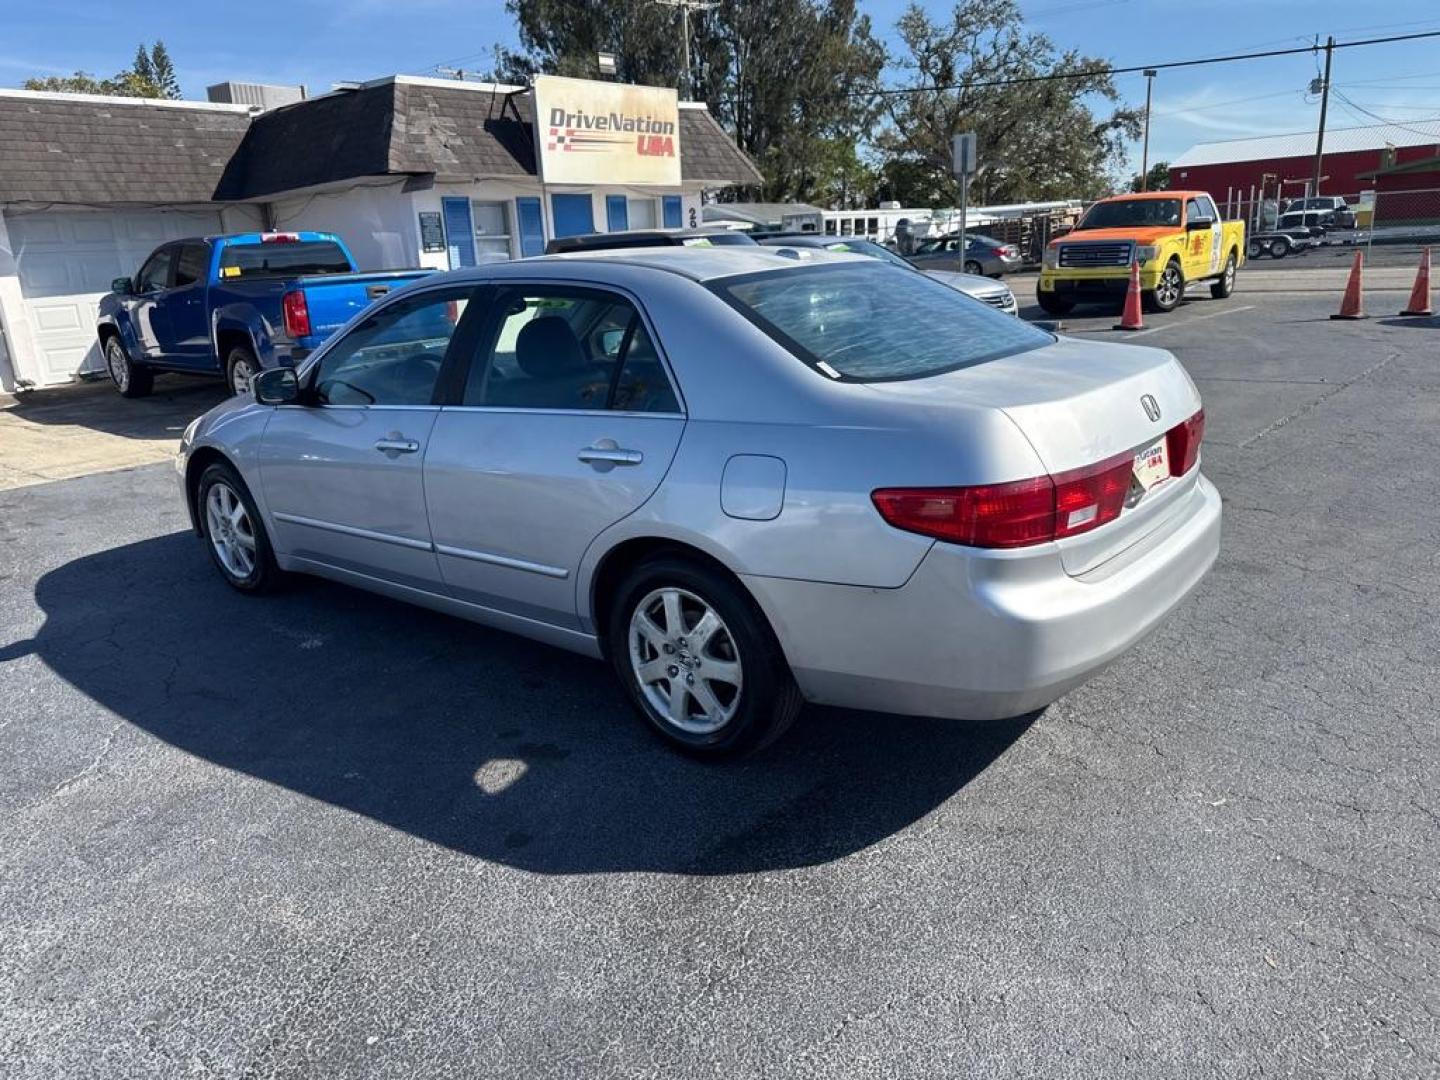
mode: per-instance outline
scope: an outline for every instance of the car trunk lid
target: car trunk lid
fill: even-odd
[[[876,392],[933,406],[948,400],[969,406],[988,406],[1004,413],[1021,430],[1051,477],[1089,467],[1123,454],[1138,454],[1164,445],[1167,432],[1199,411],[1201,398],[1178,360],[1164,350],[1058,338],[1053,345],[1014,354],[930,378],[870,384]],[[1085,574],[1150,534],[1175,510],[1176,496],[1193,484],[1193,476],[1154,479],[1152,486],[1131,496],[1118,519],[1058,542],[1065,570],[1073,575]]]

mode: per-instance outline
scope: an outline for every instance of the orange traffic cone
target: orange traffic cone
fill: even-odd
[[[1433,314],[1430,297],[1431,248],[1426,247],[1423,251],[1414,286],[1406,309],[1399,313],[1403,316],[1429,316]]]
[[[1130,331],[1144,329],[1142,313],[1139,262],[1132,260],[1130,278],[1120,321],[1112,329]]]
[[[1364,252],[1357,249],[1342,300],[1340,311],[1330,316],[1331,320],[1356,320],[1368,318],[1363,311],[1362,292],[1363,288],[1362,284]]]

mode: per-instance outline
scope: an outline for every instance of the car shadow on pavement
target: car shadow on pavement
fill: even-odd
[[[57,675],[124,720],[191,755],[348,810],[436,844],[521,869],[552,875],[634,870],[713,875],[814,865],[859,851],[916,822],[971,781],[1026,731],[1035,716],[981,726],[811,707],[784,741],[754,760],[728,765],[699,764],[667,750],[631,713],[607,667],[595,661],[327,582],[300,578],[276,596],[237,595],[220,582],[194,536],[177,533],[79,558],[43,576],[35,589],[46,620],[33,641],[8,646],[4,659],[34,651]]]
[[[107,378],[16,394],[4,409],[18,419],[41,425],[82,428],[126,438],[145,440],[169,439],[177,441],[189,422],[229,396],[222,380],[182,375],[159,375],[156,379],[154,392],[142,398],[128,399],[121,397]]]

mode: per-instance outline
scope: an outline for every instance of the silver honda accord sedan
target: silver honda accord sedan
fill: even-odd
[[[819,253],[807,261],[739,247],[634,249],[532,259],[434,275],[370,307],[297,367],[262,372],[249,395],[218,405],[186,430],[177,461],[193,525],[225,581],[244,593],[265,592],[287,571],[320,575],[607,660],[640,714],[673,745],[715,758],[752,751],[776,739],[806,702],[978,721],[1042,708],[1122,654],[1194,588],[1218,554],[1221,499],[1199,469],[1204,417],[1194,383],[1166,351],[1054,337],[915,273],[860,256]],[[950,332],[919,336],[913,327],[934,324]]]

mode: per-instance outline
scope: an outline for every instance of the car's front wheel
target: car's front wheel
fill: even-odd
[[[205,468],[198,483],[196,498],[198,517],[211,559],[228,584],[241,592],[256,593],[267,591],[278,582],[280,575],[267,534],[248,488],[233,467],[227,463],[217,462]]]
[[[964,273],[977,276],[983,276],[983,269],[980,263],[974,260],[966,260],[963,265]]]
[[[147,369],[135,366],[131,361],[120,337],[113,333],[106,339],[105,350],[105,358],[107,371],[118,392],[125,398],[138,398],[150,394],[153,388],[153,374]]]
[[[1179,261],[1172,259],[1161,272],[1154,289],[1147,293],[1148,305],[1153,312],[1168,312],[1174,310],[1183,299],[1185,284]]]
[[[696,561],[665,556],[636,566],[620,585],[609,614],[607,644],[613,668],[636,708],[655,730],[674,747],[697,757],[716,759],[750,754],[772,743],[792,724],[803,702],[771,627],[752,598],[727,576]]]
[[[1037,289],[1037,302],[1042,309],[1049,314],[1056,315],[1066,315],[1074,309],[1074,302],[1055,293]]]

